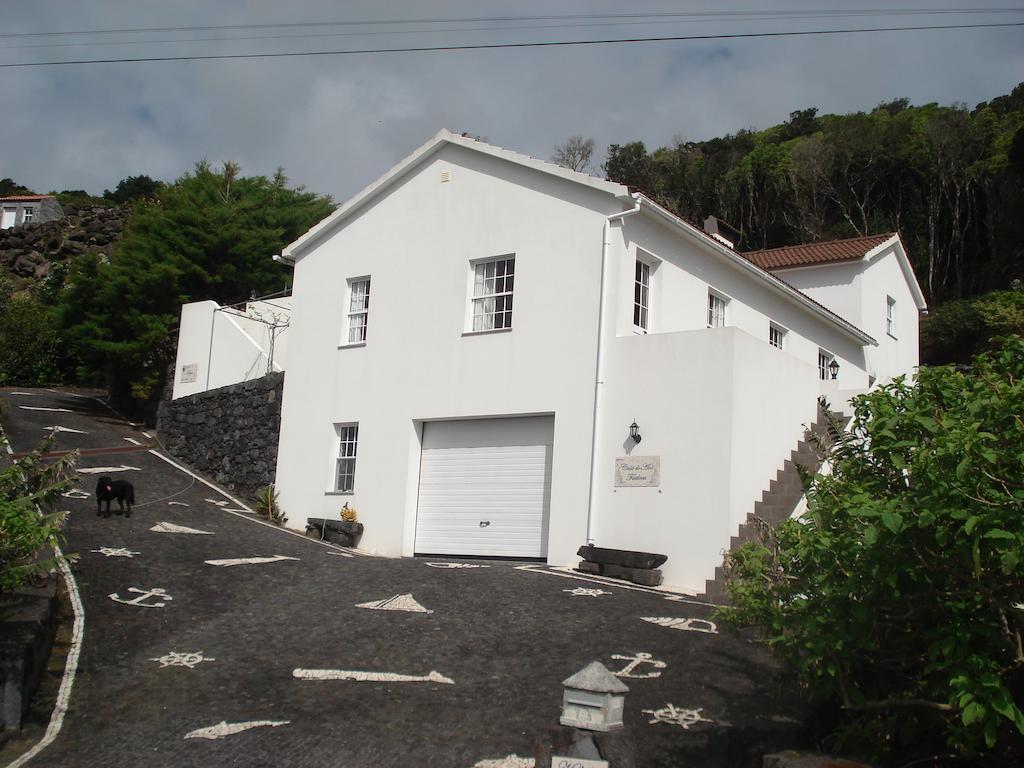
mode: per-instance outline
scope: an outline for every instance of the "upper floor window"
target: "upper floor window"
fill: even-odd
[[[31,206],[25,206],[23,209],[23,223],[28,223],[32,221],[34,216],[34,208]]]
[[[500,329],[512,327],[512,316],[515,256],[475,263],[472,302],[472,331],[482,331]]]
[[[338,450],[335,467],[335,478],[334,489],[338,492],[351,493],[354,488],[354,478],[358,441],[358,424],[338,424],[336,428],[338,435]]]
[[[370,299],[370,277],[351,279],[349,283],[348,334],[346,343],[353,344],[365,342],[367,337],[369,303]]]
[[[893,336],[895,335],[894,311],[895,301],[892,297],[887,296],[886,311],[886,331],[888,335]]]
[[[819,379],[826,381],[833,379],[831,369],[834,359],[833,355],[823,350],[819,350],[818,357],[818,365]]]
[[[707,324],[709,328],[715,328],[724,327],[726,323],[726,306],[729,300],[709,289],[708,298],[708,303]]]
[[[771,345],[779,349],[783,349],[787,332],[786,330],[774,323],[770,323],[769,330],[769,341]]]
[[[648,331],[648,317],[650,302],[650,289],[651,265],[637,258],[635,272],[634,295],[633,322],[635,327],[645,333]]]

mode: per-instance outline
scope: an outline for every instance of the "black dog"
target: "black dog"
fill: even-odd
[[[101,515],[101,503],[106,501],[105,517],[110,517],[110,505],[112,500],[116,499],[119,505],[120,512],[130,518],[132,505],[134,501],[134,489],[132,483],[122,480],[115,480],[105,476],[99,479],[96,489],[97,511],[97,516]]]

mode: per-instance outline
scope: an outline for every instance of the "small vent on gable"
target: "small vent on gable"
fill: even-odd
[[[442,171],[440,175],[440,182],[445,183],[450,182],[452,178],[452,171]]]

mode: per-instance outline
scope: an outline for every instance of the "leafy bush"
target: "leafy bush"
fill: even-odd
[[[57,364],[59,342],[56,314],[33,294],[25,293],[13,296],[10,283],[6,278],[0,277],[0,385],[16,384],[28,386],[50,384],[58,379]]]
[[[42,457],[54,443],[52,434],[33,452],[0,473],[0,592],[15,588],[49,572],[54,566],[54,559],[39,556],[42,549],[59,543],[67,512],[54,512],[51,506],[70,485],[73,480],[67,475],[77,458],[77,454],[69,454],[49,464]],[[7,439],[0,430],[0,444],[6,445]]]
[[[915,384],[901,380],[856,399],[850,432],[836,435],[829,453],[833,473],[809,480],[807,513],[726,557],[732,606],[719,612],[721,620],[734,628],[760,624],[770,645],[794,667],[821,710],[835,703],[840,723],[829,744],[834,748],[860,751],[871,759],[911,760],[941,749],[943,740],[961,754],[999,755],[1011,761],[1024,757],[1024,620],[1024,417],[1024,338],[1008,337],[991,353],[976,358],[967,374],[948,367],[921,370]]]
[[[279,505],[278,500],[279,494],[276,490],[273,485],[268,485],[257,490],[255,496],[256,504],[256,508],[258,512],[272,522],[278,525],[282,525],[287,522],[287,517]]]
[[[993,291],[976,298],[951,301],[936,307],[923,321],[921,327],[921,340],[922,360],[929,364],[966,363],[972,357],[992,347],[992,339],[1013,334],[1024,334],[1024,288],[1017,287],[1009,290]]]

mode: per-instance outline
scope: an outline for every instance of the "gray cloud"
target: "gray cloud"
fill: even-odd
[[[485,136],[493,143],[546,158],[555,144],[574,132],[594,137],[599,147],[598,166],[608,143],[642,140],[650,147],[670,144],[676,136],[697,140],[778,122],[794,110],[815,105],[825,113],[869,109],[884,100],[907,95],[915,103],[964,101],[970,105],[1009,91],[1024,75],[1024,53],[1018,28],[816,37],[485,51],[100,65],[0,70],[0,173],[40,190],[82,188],[98,193],[130,174],[173,180],[200,159],[239,161],[245,173],[269,173],[283,165],[292,180],[342,201],[443,127]],[[480,5],[468,2],[388,3],[292,2],[250,2],[242,8],[187,1],[160,8],[131,2],[71,5],[43,0],[5,7],[2,33],[183,25],[358,19],[553,13],[551,5],[534,1]],[[11,48],[69,39],[0,38],[0,62],[54,59],[271,50],[311,50],[522,39],[581,39],[593,36],[697,34],[770,28],[764,24],[718,22],[478,33],[355,37],[59,48]],[[621,4],[559,3],[557,13],[623,12]],[[772,28],[825,28],[833,22],[811,20],[773,24]],[[678,4],[652,1],[641,10],[678,9]],[[737,2],[729,7],[765,8],[771,5]],[[870,25],[878,20],[855,19],[841,25]],[[149,40],[182,36],[160,33]],[[951,16],[923,22],[949,23]],[[721,8],[716,2],[691,7]],[[821,0],[802,6],[823,8]]]

